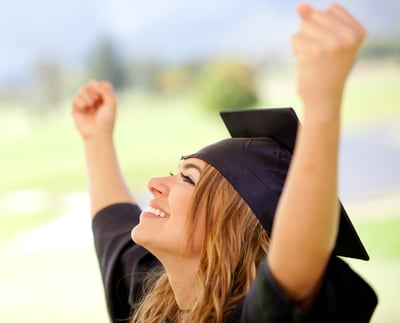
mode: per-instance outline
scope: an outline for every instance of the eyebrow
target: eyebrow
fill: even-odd
[[[178,167],[182,167],[184,170],[188,170],[188,169],[192,168],[196,169],[201,175],[202,170],[199,166],[193,163],[184,163],[186,164],[181,165],[183,164],[178,165]]]

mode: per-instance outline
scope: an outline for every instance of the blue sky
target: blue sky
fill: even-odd
[[[298,22],[295,8],[298,1],[236,0],[72,0],[65,1],[47,0],[19,0],[9,1],[1,0],[0,23],[0,37],[2,44],[0,54],[0,82],[4,83],[11,82],[27,72],[35,61],[41,58],[49,59],[65,65],[79,65],[84,63],[88,53],[98,39],[105,36],[112,38],[127,55],[146,56],[153,56],[176,60],[216,53],[232,53],[259,56],[272,53],[289,56],[289,39],[296,29]],[[347,0],[346,5],[366,26],[371,34],[384,34],[388,32],[400,32],[400,1],[356,0]],[[319,7],[325,7],[330,1],[317,0],[309,2]]]

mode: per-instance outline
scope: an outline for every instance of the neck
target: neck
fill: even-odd
[[[169,282],[174,293],[175,299],[180,310],[190,310],[193,306],[196,297],[195,286],[195,278],[198,272],[199,265],[197,260],[180,257],[178,259],[162,262],[166,270],[168,276]]]

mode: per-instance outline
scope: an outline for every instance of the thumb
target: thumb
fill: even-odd
[[[107,81],[103,81],[98,84],[100,92],[102,93],[103,104],[114,109],[116,106],[116,100],[113,88],[111,84]]]
[[[304,4],[299,4],[298,8],[297,9],[299,16],[304,20],[308,18],[314,10],[314,8],[307,4],[303,3]]]

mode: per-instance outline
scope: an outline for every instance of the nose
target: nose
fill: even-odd
[[[167,195],[169,191],[169,187],[168,187],[166,178],[164,177],[154,177],[156,178],[151,178],[148,183],[148,188],[151,193],[155,196],[157,195],[161,196],[165,196]]]

